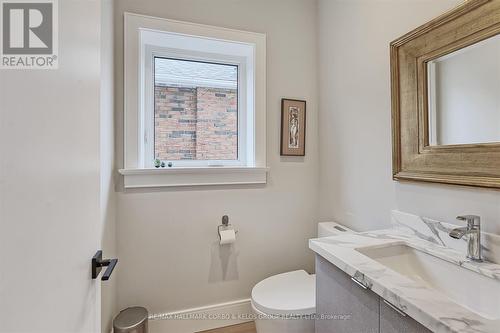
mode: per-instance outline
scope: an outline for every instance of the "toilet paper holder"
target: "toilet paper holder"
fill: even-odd
[[[224,215],[223,217],[222,215],[222,224],[218,225],[217,229],[219,238],[219,240],[221,240],[221,236],[220,231],[221,233],[221,228],[227,229],[233,226],[230,224],[229,223],[229,219],[228,215]],[[239,233],[237,232],[239,231],[235,230],[235,234]]]

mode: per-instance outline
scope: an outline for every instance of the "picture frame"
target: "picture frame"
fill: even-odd
[[[280,152],[280,156],[305,156],[306,136],[306,101],[304,100],[291,99],[283,98],[281,102],[281,129]]]

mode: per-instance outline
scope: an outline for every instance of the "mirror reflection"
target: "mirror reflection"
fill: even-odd
[[[500,34],[490,38],[427,63],[428,84],[428,116],[429,142],[431,146],[442,145],[465,144],[500,142]]]

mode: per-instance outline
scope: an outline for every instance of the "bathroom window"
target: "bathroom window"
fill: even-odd
[[[230,63],[221,63],[157,56],[153,56],[153,71],[154,89],[153,93],[154,127],[147,134],[154,150],[153,156],[147,157],[173,166],[206,165],[244,165],[245,148],[244,139],[239,140],[240,127],[245,127],[244,117],[240,117],[239,100],[238,85],[239,77],[245,76],[239,73],[241,65]]]
[[[200,185],[266,183],[266,112],[265,35],[260,34],[125,13],[124,50],[124,82],[125,135],[124,168],[119,171],[125,176],[125,187]]]

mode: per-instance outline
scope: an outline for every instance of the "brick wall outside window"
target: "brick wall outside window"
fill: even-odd
[[[232,89],[206,88],[191,88],[160,86],[155,86],[155,157],[164,160],[237,160],[237,91]]]

